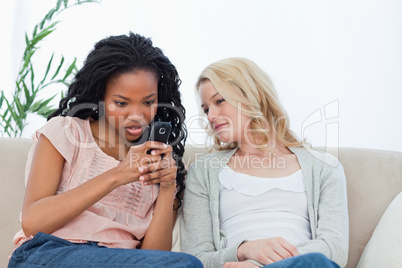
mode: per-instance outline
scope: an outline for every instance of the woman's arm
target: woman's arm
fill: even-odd
[[[70,191],[57,195],[56,193],[60,180],[65,159],[60,153],[44,135],[40,135],[34,154],[28,179],[23,206],[22,215],[22,228],[26,236],[34,235],[38,232],[51,233],[60,228],[91,206],[119,185],[113,172],[105,173],[97,177]]]
[[[60,180],[65,160],[60,153],[44,135],[40,135],[35,150],[28,179],[23,206],[22,215],[22,228],[26,236],[34,235],[38,232],[51,233],[60,228],[83,212],[117,187],[128,183],[138,181],[140,173],[136,164],[131,162],[131,157],[128,157],[116,167],[96,177],[69,191],[56,195],[56,193]],[[140,151],[144,154],[150,147],[150,143],[143,146],[132,147],[129,153],[137,153]],[[147,156],[148,160],[156,163],[160,160],[160,156]]]
[[[156,202],[154,214],[150,225],[147,231],[144,239],[141,246],[141,249],[145,249],[164,250],[170,251],[172,246],[172,233],[174,225],[174,221],[177,214],[175,210],[173,210],[174,197],[176,184],[175,183],[168,187],[161,186],[161,188]]]
[[[166,250],[170,251],[172,246],[172,233],[177,214],[177,211],[173,209],[175,197],[177,167],[175,161],[172,157],[171,150],[171,146],[168,147],[169,152],[157,150],[153,153],[158,155],[162,153],[164,154],[164,158],[160,163],[161,170],[156,172],[156,179],[145,176],[144,181],[151,184],[160,183],[160,190],[156,201],[154,214],[152,220],[141,245],[141,249],[145,249]],[[141,169],[142,172],[149,172],[154,168],[152,165],[147,168]]]
[[[297,248],[301,254],[313,252],[318,252],[322,253],[342,267],[346,265],[348,253],[349,233],[348,210],[347,202],[346,181],[342,165],[340,163],[335,168],[325,163],[320,175],[320,185],[319,202],[316,208],[316,235],[315,239],[296,245]]]
[[[186,189],[184,193],[183,208],[183,215],[181,225],[181,248],[183,252],[193,255],[200,259],[205,267],[222,267],[224,263],[237,261],[237,251],[238,245],[228,248],[220,249],[216,242],[221,244],[221,241],[215,241],[213,230],[218,227],[214,226],[214,220],[218,223],[219,219],[213,219],[211,210],[210,193],[208,182],[208,171],[207,169],[208,163],[204,163],[205,159],[194,163],[190,167],[187,175],[186,184]],[[196,168],[198,164],[202,171]]]

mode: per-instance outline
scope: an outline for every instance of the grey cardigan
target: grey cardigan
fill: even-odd
[[[288,148],[296,155],[302,170],[307,198],[309,218],[312,236],[312,240],[295,245],[300,253],[320,252],[342,267],[346,265],[347,260],[349,236],[348,213],[346,193],[346,182],[342,165],[331,155],[303,148]],[[190,166],[187,177],[183,205],[183,215],[181,223],[181,250],[199,258],[205,267],[215,268],[222,267],[225,262],[237,261],[237,250],[239,244],[225,249],[226,241],[225,233],[220,229],[219,214],[219,189],[220,185],[218,177],[222,167],[226,165],[236,149],[228,151],[219,151],[201,157]]]

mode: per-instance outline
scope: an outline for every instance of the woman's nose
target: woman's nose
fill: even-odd
[[[138,118],[143,118],[144,116],[144,112],[140,109],[136,108],[132,108],[132,110],[131,108],[128,114],[128,119],[135,120],[140,119]]]
[[[209,110],[208,117],[207,115],[208,120],[212,122],[216,120],[218,117],[217,113],[212,110]]]

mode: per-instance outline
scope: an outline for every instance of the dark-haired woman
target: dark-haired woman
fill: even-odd
[[[131,33],[127,35],[108,37],[98,42],[88,56],[83,67],[77,74],[65,98],[61,100],[59,107],[49,118],[47,123],[32,136],[35,142],[30,152],[27,164],[27,184],[21,219],[23,228],[14,238],[15,249],[8,267],[31,267],[35,266],[64,267],[104,267],[198,267],[202,265],[195,257],[182,253],[171,252],[172,230],[180,202],[178,198],[183,190],[185,171],[181,158],[183,154],[186,131],[184,124],[184,111],[178,89],[181,82],[175,67],[158,47],[154,47],[150,39]],[[149,128],[158,120],[171,122],[172,129],[168,144],[147,141]]]

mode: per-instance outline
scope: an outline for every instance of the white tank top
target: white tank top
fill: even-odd
[[[220,185],[220,227],[226,233],[227,239],[226,247],[230,247],[244,240],[255,240],[280,236],[293,245],[312,239],[308,213],[307,201],[301,169],[289,176],[277,178],[263,178],[236,172],[225,165],[219,175]]]

